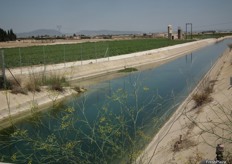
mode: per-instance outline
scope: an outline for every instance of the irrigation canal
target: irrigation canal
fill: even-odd
[[[58,163],[70,162],[72,160],[78,163],[94,161],[99,163],[119,158],[123,158],[124,155],[132,152],[131,149],[136,150],[141,149],[148,141],[145,136],[152,137],[158,128],[162,126],[175,110],[181,102],[185,99],[224,51],[227,47],[227,44],[232,42],[231,38],[211,45],[153,69],[146,70],[141,72],[132,72],[123,77],[101,82],[90,87],[89,91],[82,95],[74,97],[64,102],[59,106],[38,114],[33,115],[33,117],[25,120],[12,127],[1,132],[0,145],[0,161],[22,163],[32,160],[35,163],[45,162]]]

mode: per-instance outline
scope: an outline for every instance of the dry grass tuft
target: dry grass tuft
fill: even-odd
[[[19,79],[7,79],[7,88],[11,90],[11,93],[16,94],[22,94],[26,95],[28,94],[28,90],[27,89],[22,87],[21,84],[21,80]]]
[[[56,74],[52,74],[48,76],[42,75],[38,75],[32,74],[29,76],[29,80],[24,82],[23,85],[20,79],[7,79],[7,89],[11,89],[11,93],[16,94],[20,93],[23,94],[28,94],[28,90],[30,92],[40,92],[41,90],[41,86],[47,86],[49,89],[57,91],[62,92],[64,91],[64,87],[69,85],[65,78],[65,77]]]
[[[21,86],[17,86],[15,87],[14,87],[11,89],[11,93],[16,94],[22,94],[27,95],[28,94],[28,90],[25,88],[19,87]]]
[[[197,107],[201,106],[206,103],[210,102],[212,100],[209,93],[205,92],[201,92],[203,93],[197,93],[192,96],[192,100],[193,99],[195,103],[195,107]]]
[[[33,92],[40,92],[41,90],[39,83],[36,79],[30,79],[30,81],[25,84],[25,88],[29,89],[28,90],[28,91]]]
[[[211,81],[206,80],[203,84],[202,87],[199,92],[194,94],[192,97],[193,101],[194,99],[195,104],[195,108],[203,105],[204,104],[209,102],[212,101],[212,97],[211,99],[210,95],[213,91],[213,87],[214,87],[216,81],[215,80],[211,80]]]
[[[48,76],[50,77],[43,76],[41,83],[43,83],[40,85],[44,85],[47,86],[52,90],[53,90],[57,91],[62,92],[64,91],[64,87],[67,86],[68,86],[68,82],[66,81],[65,77],[54,74],[52,75]]]
[[[179,139],[179,140],[175,142],[173,149],[173,152],[177,152],[182,150],[189,149],[191,147],[193,147],[197,145],[195,142],[187,138],[183,139],[184,140]]]
[[[48,86],[49,89],[57,91],[62,92],[64,91],[64,87],[69,85],[65,78],[65,77],[56,74],[52,74],[48,76],[43,75],[39,75],[35,76],[35,75],[30,76],[30,80],[28,82],[25,86],[29,91],[35,91],[40,92],[41,90],[41,86]]]

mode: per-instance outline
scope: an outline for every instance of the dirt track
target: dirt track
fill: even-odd
[[[31,39],[27,39],[25,40],[16,41],[0,42],[0,49],[2,48],[6,48],[23,47],[37,46],[48,45],[66,44],[72,44],[88,42],[93,42],[106,41],[106,39],[69,39],[71,40],[62,39],[38,40]],[[117,38],[119,39],[107,39],[107,41],[114,40],[118,40],[131,39],[129,38],[121,38],[123,39]]]

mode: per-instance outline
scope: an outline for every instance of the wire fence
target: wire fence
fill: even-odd
[[[106,52],[108,48],[107,45],[101,45],[95,46],[95,44],[78,44],[74,45],[64,45],[42,46],[35,46],[31,47],[17,48],[5,49],[5,61],[7,66],[10,67],[19,67],[35,65],[39,65],[44,64],[42,65],[52,64],[63,63],[73,61],[79,61],[84,60],[101,58],[107,56]]]
[[[128,40],[114,41],[90,42],[75,44],[46,45],[42,46],[38,46],[15,48],[5,48],[4,50],[5,58],[5,62],[6,66],[10,68],[17,67],[21,67],[35,65],[42,65],[62,63],[68,62],[88,60],[92,59],[96,60],[100,58],[105,58],[125,54],[141,51],[147,50],[183,43],[187,41],[179,40],[173,41],[165,39],[153,40],[155,39],[141,39],[139,40]]]

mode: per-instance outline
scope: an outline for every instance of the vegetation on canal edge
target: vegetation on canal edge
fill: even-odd
[[[199,107],[211,101],[213,99],[210,96],[210,95],[213,91],[213,87],[214,87],[216,81],[214,80],[209,81],[209,79],[205,78],[207,79],[203,80],[202,85],[201,83],[200,89],[197,93],[193,94],[192,98],[195,103],[195,107]]]
[[[5,58],[5,62],[6,66],[11,67],[15,67],[35,65],[44,64],[53,64],[66,62],[77,61],[107,57],[115,56],[125,54],[142,51],[154,49],[167,46],[188,42],[191,40],[179,40],[157,39],[134,39],[132,40],[120,40],[110,41],[90,42],[74,44],[53,45],[41,46],[37,46],[18,48],[5,48],[4,50]]]
[[[130,68],[126,68],[118,71],[119,72],[125,72],[125,73],[138,71],[138,69],[137,68],[129,67]]]
[[[41,86],[47,86],[48,88],[48,89],[56,91],[63,92],[65,86],[69,86],[69,84],[64,76],[62,76],[57,74],[43,75],[38,75],[30,74],[29,79],[26,83],[22,84],[21,80],[18,78],[12,79],[8,79],[7,82],[7,88],[11,90],[11,93],[17,94],[19,93],[23,94],[27,94],[29,92],[27,91],[34,92],[40,92],[41,90]]]

